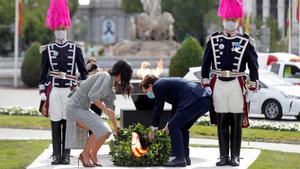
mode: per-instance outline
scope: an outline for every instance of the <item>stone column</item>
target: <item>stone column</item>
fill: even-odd
[[[256,0],[250,0],[250,2],[251,2],[250,5],[252,5],[251,9],[252,8],[252,12],[251,15],[253,18],[256,18],[256,15],[257,15],[257,3]],[[251,3],[252,3],[252,4]]]
[[[284,38],[285,28],[285,4],[284,0],[278,0],[277,2],[278,16],[277,14],[278,25],[279,31],[280,29],[281,38]]]
[[[263,21],[265,22],[268,17],[269,17],[270,13],[270,0],[263,0],[263,5],[262,9],[263,13]]]

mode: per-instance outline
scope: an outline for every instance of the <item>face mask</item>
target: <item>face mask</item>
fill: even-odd
[[[147,92],[147,97],[151,99],[154,99],[155,97],[154,93],[150,91]]]
[[[57,30],[54,32],[56,39],[57,39],[61,41],[65,40],[67,37],[67,31],[65,30]]]
[[[239,23],[236,21],[223,21],[223,25],[225,30],[230,31],[234,31],[238,29]]]

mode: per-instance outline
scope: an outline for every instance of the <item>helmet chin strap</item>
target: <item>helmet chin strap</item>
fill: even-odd
[[[56,42],[59,44],[63,44],[68,40],[66,38],[62,40],[56,38]]]
[[[224,29],[224,33],[228,36],[235,36],[238,32],[238,30],[230,31]]]

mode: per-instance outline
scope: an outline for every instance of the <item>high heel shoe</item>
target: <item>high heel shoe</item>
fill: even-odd
[[[93,165],[96,166],[103,167],[101,166],[103,165],[98,162],[93,162]]]
[[[90,153],[90,158],[93,165],[96,166],[102,167],[102,164],[98,162],[99,161],[94,162],[92,157]]]
[[[79,161],[81,161],[83,166],[86,167],[96,167],[92,164],[88,163],[87,162],[83,160],[83,158],[82,154],[80,154],[78,160],[78,168],[79,166]]]

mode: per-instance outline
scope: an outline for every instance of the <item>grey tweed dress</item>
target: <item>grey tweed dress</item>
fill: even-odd
[[[66,148],[71,148],[75,146],[76,142],[76,120],[80,121],[87,125],[92,131],[98,139],[102,136],[107,133],[112,133],[110,129],[104,125],[104,121],[101,117],[89,110],[91,103],[92,103],[100,99],[104,101],[107,107],[113,109],[115,108],[114,103],[115,98],[116,100],[116,95],[113,89],[113,80],[110,75],[106,72],[100,72],[90,77],[81,84],[79,89],[73,94],[66,108],[67,123],[66,140]]]

